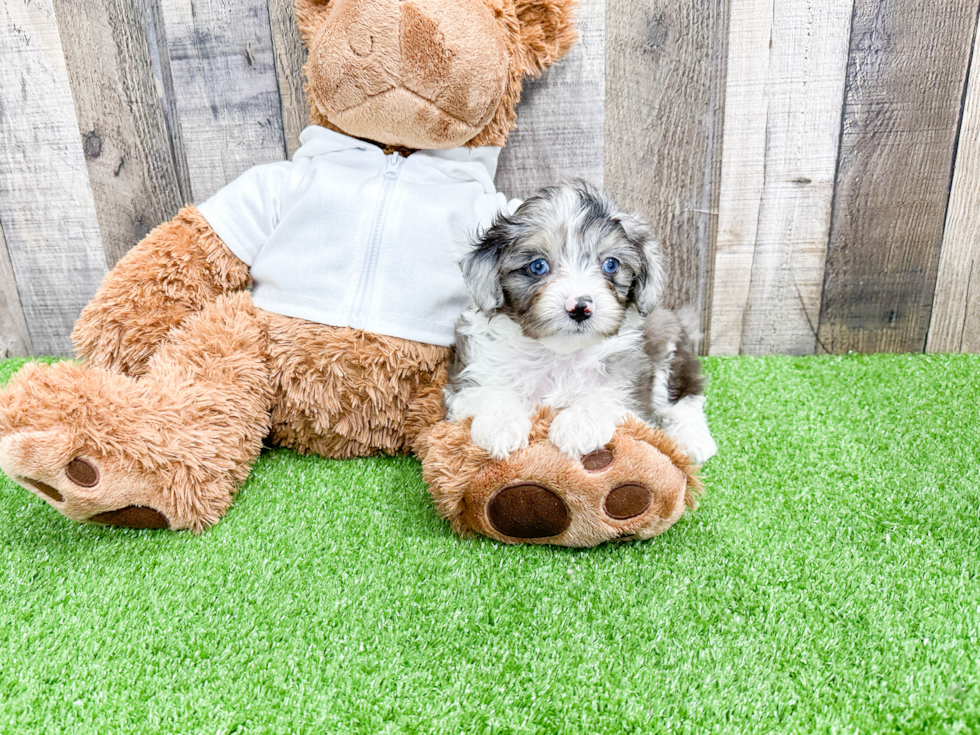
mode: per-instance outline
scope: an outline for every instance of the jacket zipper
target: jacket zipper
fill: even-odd
[[[375,215],[367,253],[355,297],[349,325],[354,328],[363,328],[365,321],[365,316],[376,276],[383,232],[390,195],[397,181],[404,158],[396,151],[387,156],[379,202]]]

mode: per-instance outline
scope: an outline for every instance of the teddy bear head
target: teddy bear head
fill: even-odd
[[[417,149],[444,149],[460,146],[503,145],[515,124],[516,107],[525,77],[535,77],[566,53],[576,39],[570,10],[575,0],[296,0],[297,27],[310,53],[305,68],[306,90],[313,123],[386,145]]]

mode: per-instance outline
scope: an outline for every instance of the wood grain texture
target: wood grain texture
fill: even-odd
[[[758,206],[758,222],[749,296],[745,309],[740,353],[747,354],[812,354],[815,350],[830,224],[853,0],[802,0],[797,3],[778,3],[774,9],[763,189]]]
[[[0,229],[0,359],[5,359],[9,357],[31,355],[33,351],[17,288],[16,280],[10,260],[2,229]]]
[[[90,300],[107,269],[101,239],[55,15],[51,0],[10,0],[0,6],[0,200],[0,218],[32,346],[38,354],[71,355],[70,331],[83,306]]]
[[[764,185],[764,168],[762,164],[766,143],[766,112],[769,104],[769,46],[771,41],[773,0],[732,0],[730,12],[721,179],[722,185],[718,208],[718,225],[713,278],[709,354],[738,354],[741,346],[742,322],[751,284],[751,268],[758,226],[758,205]]]
[[[980,352],[980,67],[978,39],[974,39],[973,55],[958,142],[950,199],[948,206],[927,345],[929,352]]]
[[[932,305],[949,190],[955,141],[977,16],[977,0],[948,0],[942,3],[925,3],[918,0],[856,0],[851,43],[841,148],[819,333],[822,345],[830,352],[916,352],[924,350]]]
[[[160,6],[166,41],[166,51],[159,54],[161,69],[168,67],[171,81],[173,114],[170,129],[179,135],[179,149],[185,162],[190,185],[190,198],[198,204],[251,166],[284,159],[286,151],[268,8],[264,0],[162,0]]]
[[[733,0],[729,87],[726,104],[726,129],[711,341],[711,354],[811,354],[815,349],[831,211],[849,41],[852,0],[832,0],[792,3]]]
[[[173,217],[182,204],[161,102],[153,77],[148,40],[138,0],[55,0],[55,8],[85,156],[97,211],[102,239],[110,268],[154,226]]]
[[[496,179],[498,189],[512,197],[525,197],[540,187],[556,183],[564,177],[582,177],[600,186],[603,182],[605,26],[605,0],[582,0],[576,11],[579,43],[558,63],[546,71],[542,77],[526,85],[518,110],[517,125],[500,157]]]
[[[662,244],[668,277],[664,300],[670,306],[691,305],[701,312],[706,329],[717,217],[728,15],[728,0],[670,2],[666,0],[606,0],[606,27],[605,186],[621,208],[643,217]]]
[[[281,101],[281,112],[287,152],[290,158],[299,146],[299,134],[309,123],[309,107],[306,99],[302,69],[307,57],[307,51],[303,44],[295,23],[294,0],[269,0],[269,11],[276,70]]]
[[[159,0],[139,0],[143,10],[142,17],[148,42],[152,75],[160,98],[162,111],[166,123],[175,173],[180,194],[180,201],[185,204],[193,203],[191,182],[180,127],[179,114],[171,69],[169,52],[162,9]]]

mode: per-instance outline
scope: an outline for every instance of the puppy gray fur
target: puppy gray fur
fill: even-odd
[[[664,280],[661,254],[646,225],[618,209],[604,193],[584,181],[544,189],[524,202],[513,215],[499,215],[461,262],[463,275],[474,301],[457,323],[454,356],[445,397],[450,420],[473,417],[471,432],[474,441],[498,459],[528,445],[532,413],[538,403],[562,409],[551,424],[549,439],[563,452],[579,457],[606,445],[629,412],[661,428],[681,444],[696,462],[704,462],[717,451],[704,415],[703,380],[695,349],[697,331],[692,313],[658,308]]]

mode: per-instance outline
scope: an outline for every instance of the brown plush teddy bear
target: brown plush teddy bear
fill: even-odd
[[[668,441],[643,427],[622,427],[609,456],[611,469],[554,456],[554,447],[540,441],[498,468],[467,442],[466,427],[440,423],[452,325],[466,298],[455,261],[457,244],[509,204],[492,186],[497,154],[513,126],[522,83],[560,58],[575,40],[568,0],[297,0],[297,23],[310,52],[305,70],[312,121],[293,160],[253,168],[198,208],[188,207],[152,232],[115,266],[78,320],[73,336],[82,364],[27,365],[0,395],[0,469],[72,520],[135,527],[203,530],[224,515],[268,437],[272,443],[333,458],[422,450],[440,509],[451,505],[456,530],[470,528],[511,541],[542,535],[526,512],[541,510],[512,480],[567,499],[595,493],[609,528],[590,531],[573,519],[568,531],[549,525],[556,542],[586,545],[616,536],[653,534],[677,519],[681,486],[694,487],[687,464]],[[474,504],[485,494],[492,525],[482,526]],[[447,476],[447,453],[455,458],[456,477]]]

